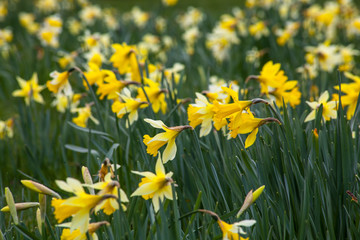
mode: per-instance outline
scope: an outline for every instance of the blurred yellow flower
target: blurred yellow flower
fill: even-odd
[[[138,118],[138,109],[147,107],[148,103],[138,98],[132,98],[131,95],[130,90],[126,88],[124,88],[122,92],[122,94],[119,94],[120,100],[116,100],[112,105],[112,111],[117,114],[117,118],[121,118],[125,116],[125,114],[129,113],[128,117],[128,121],[126,121],[126,127],[128,127],[134,123]]]
[[[26,105],[30,105],[30,99],[32,99],[37,102],[43,104],[44,102],[43,98],[40,94],[40,92],[46,87],[38,85],[38,80],[37,73],[34,73],[31,78],[30,80],[26,81],[23,79],[17,76],[17,78],[16,78],[21,89],[19,90],[15,90],[12,94],[12,96],[17,97],[24,97]]]
[[[322,116],[325,121],[329,121],[331,119],[335,119],[337,118],[337,114],[336,107],[337,106],[336,101],[329,101],[328,103],[329,95],[328,91],[324,91],[326,92],[322,93],[318,100],[313,102],[306,101],[306,103],[310,106],[312,110],[308,116],[306,117],[305,122],[311,121],[315,119],[316,117],[316,112],[318,108],[322,105],[323,106],[322,115]]]
[[[56,71],[54,71],[50,73],[50,78],[51,76],[52,80],[47,81],[46,85],[50,92],[57,93],[62,90],[69,91],[70,88],[71,89],[68,78],[70,73],[67,71],[62,72],[60,73]]]
[[[156,174],[149,172],[145,172],[131,171],[134,173],[139,175],[144,176],[139,184],[139,188],[131,195],[131,197],[136,196],[142,196],[146,200],[151,198],[156,213],[159,209],[160,205],[160,201],[163,202],[165,198],[170,199],[168,200],[173,200],[173,194],[171,184],[173,181],[171,177],[174,174],[171,172],[165,174],[165,169],[162,162],[160,154],[157,161],[155,170]]]
[[[164,115],[165,113],[167,108],[167,104],[165,100],[165,92],[167,91],[160,88],[160,84],[151,80],[147,78],[144,78],[144,83],[146,85],[142,88],[138,88],[138,94],[137,98],[138,98],[142,101],[149,101],[147,100],[148,98],[151,104],[151,105],[154,112],[158,113],[160,109]]]
[[[349,79],[354,81],[350,83],[342,83],[341,86],[341,91],[346,94],[341,96],[341,102],[343,107],[348,106],[347,113],[347,119],[349,119],[350,120],[353,116],[355,112],[357,104],[357,102],[360,92],[360,77],[352,74],[348,72],[345,72],[345,76]],[[339,86],[337,86],[333,87],[337,90],[339,90]],[[335,95],[337,99],[339,98],[338,94],[335,94]]]
[[[162,3],[166,6],[173,6],[177,4],[178,0],[162,0]]]
[[[5,121],[1,121],[0,119],[0,139],[11,138],[13,137],[14,133],[13,134],[14,119],[12,118],[9,119]]]
[[[88,104],[84,107],[80,108],[76,108],[71,111],[73,112],[77,112],[78,114],[79,115],[71,120],[77,125],[81,127],[86,128],[87,123],[89,118],[96,124],[98,124],[99,123],[97,119],[92,115],[91,110],[91,106],[92,105]]]
[[[193,127],[186,125],[184,126],[168,127],[160,120],[154,120],[146,118],[143,120],[148,123],[152,126],[156,128],[165,130],[165,132],[160,133],[151,138],[148,134],[143,136],[143,141],[147,148],[147,153],[153,156],[157,155],[160,148],[166,144],[167,145],[163,153],[163,162],[165,163],[170,160],[174,160],[177,150],[175,142],[176,138],[180,133],[182,131]]]

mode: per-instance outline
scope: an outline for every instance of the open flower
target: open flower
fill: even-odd
[[[176,153],[177,149],[175,142],[176,137],[180,134],[180,132],[184,130],[193,127],[186,125],[184,126],[168,127],[160,120],[154,120],[146,118],[145,121],[153,126],[153,127],[165,130],[165,132],[160,133],[151,138],[149,135],[144,135],[143,141],[147,147],[147,151],[150,155],[155,156],[158,154],[158,150],[163,146],[167,143],[167,145],[163,153],[163,159],[164,163],[175,158]]]
[[[80,229],[80,233],[84,233],[88,230],[89,226],[89,217],[91,209],[95,208],[99,204],[104,200],[111,198],[116,198],[116,196],[108,194],[102,195],[95,195],[87,194],[84,190],[81,184],[78,180],[71,178],[67,178],[66,182],[58,180],[56,182],[57,184],[62,190],[73,193],[76,195],[67,199],[57,199],[53,198],[51,205],[55,208],[54,212],[56,220],[60,223],[66,219],[72,216],[72,219],[70,227],[71,232],[76,229]]]
[[[336,101],[331,101],[327,102],[329,98],[329,94],[328,91],[324,91],[326,92],[322,93],[318,100],[318,101],[311,102],[307,101],[307,104],[313,109],[307,117],[306,116],[305,122],[307,122],[315,119],[317,110],[321,105],[323,106],[322,115],[322,116],[325,121],[329,121],[332,117],[332,119],[336,119],[337,117],[336,104],[337,106]]]
[[[111,179],[111,173],[107,173],[105,177],[103,182],[99,182],[92,185],[85,185],[87,186],[95,189],[100,190],[99,195],[111,194],[115,196],[119,195],[118,194],[118,188],[120,192],[120,196],[121,202],[127,202],[129,201],[126,194],[122,189],[119,189],[119,184]],[[97,212],[102,209],[103,209],[104,213],[108,215],[110,215],[114,212],[119,208],[118,200],[113,198],[110,198],[103,201],[95,207],[95,212]],[[125,211],[126,207],[123,203],[122,206],[123,211]]]
[[[26,105],[30,105],[30,100],[31,98],[35,101],[42,104],[44,103],[43,97],[39,93],[46,87],[38,85],[38,78],[37,73],[34,73],[31,78],[30,80],[26,81],[23,79],[19,77],[16,78],[18,82],[21,89],[17,90],[16,90],[11,94],[15,97],[24,97]]]
[[[245,134],[250,133],[246,139],[245,144],[245,148],[249,147],[255,142],[257,133],[258,133],[258,128],[263,125],[272,122],[277,122],[279,125],[280,123],[277,119],[273,118],[264,118],[266,119],[259,118],[255,118],[251,111],[248,109],[240,113],[235,114],[230,117],[230,119],[229,128],[231,137],[234,138],[239,134]]]
[[[214,115],[213,106],[214,108],[213,104],[209,103],[205,96],[199,93],[196,93],[197,99],[195,100],[195,104],[190,104],[187,111],[188,113],[188,119],[190,123],[190,125],[194,128],[199,125],[201,124],[200,135],[200,137],[205,136],[209,134],[211,129],[212,129],[212,119]]]
[[[165,113],[167,108],[167,104],[165,100],[165,94],[164,94],[166,91],[160,88],[160,84],[151,80],[147,78],[144,78],[144,83],[148,86],[144,86],[144,88],[138,88],[138,94],[137,98],[141,99],[141,101],[147,101],[148,98],[150,102],[152,107],[152,108],[155,113],[159,113],[160,108],[163,114]]]
[[[160,153],[157,161],[155,170],[156,174],[149,172],[145,172],[131,171],[135,174],[139,175],[144,176],[139,184],[139,188],[130,196],[142,196],[146,200],[151,198],[156,213],[159,209],[160,200],[162,203],[166,197],[168,199],[173,201],[173,194],[171,184],[173,181],[171,177],[174,174],[171,172],[165,174],[165,169],[162,162]]]
[[[72,231],[69,229],[71,225],[70,223],[65,223],[57,225],[57,227],[61,227],[66,228],[62,231],[61,238],[63,240],[86,240],[88,239],[86,235],[86,233],[81,233],[79,229]],[[109,225],[110,223],[106,221],[104,221],[100,222],[90,223],[89,226],[88,230],[89,234],[91,237],[91,239],[97,240],[98,238],[97,234],[95,233],[101,226],[105,225]]]
[[[117,100],[112,105],[112,111],[116,114],[118,118],[122,118],[123,117],[128,113],[128,120],[130,120],[126,122],[126,127],[129,127],[129,123],[131,126],[138,118],[138,110],[147,106],[148,106],[148,102],[141,101],[141,99],[137,98],[132,98],[131,95],[130,90],[126,88],[124,88],[122,92],[122,94],[119,94],[120,98],[121,101]]]
[[[49,90],[50,91],[56,94],[57,93],[60,91],[64,90],[66,93],[72,90],[68,80],[70,72],[69,71],[65,71],[60,73],[56,71],[54,71],[50,73],[50,78],[51,76],[52,80],[47,81],[46,85]]]
[[[99,123],[97,119],[92,115],[91,110],[91,104],[88,104],[84,107],[80,108],[76,108],[71,111],[79,113],[77,114],[79,115],[71,120],[77,125],[81,127],[85,128],[87,124],[89,118],[96,124],[98,124]]]
[[[231,224],[229,224],[225,222],[220,219],[218,219],[217,222],[223,234],[223,240],[246,240],[247,238],[246,239],[241,237],[240,234],[245,234],[247,233],[243,231],[242,227],[249,227],[255,224],[257,222],[254,220],[245,220],[241,221]]]

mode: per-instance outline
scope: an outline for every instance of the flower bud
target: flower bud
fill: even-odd
[[[93,181],[92,180],[91,175],[87,167],[83,166],[82,167],[82,173],[83,179],[85,183],[85,184],[89,185],[93,185]],[[93,188],[88,188],[88,189],[90,193],[90,194],[94,195],[95,193]]]
[[[54,191],[43,185],[39,183],[35,182],[31,180],[21,180],[21,183],[28,188],[39,193],[52,196],[56,198],[61,199],[60,195]]]
[[[15,211],[19,211],[28,209],[34,207],[38,207],[39,205],[39,203],[35,202],[26,202],[22,203],[16,203],[14,204],[15,208]],[[6,207],[3,207],[0,211],[5,212],[10,212],[10,207],[8,206],[4,206]]]
[[[16,209],[16,208],[13,196],[9,188],[7,186],[5,189],[5,195],[6,201],[9,207],[9,210],[15,224],[16,225],[20,224],[19,223],[17,214]]]

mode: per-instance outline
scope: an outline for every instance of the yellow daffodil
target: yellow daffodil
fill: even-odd
[[[341,92],[346,93],[343,95],[341,95],[341,102],[343,107],[348,106],[347,113],[347,119],[351,119],[355,112],[357,103],[358,97],[360,93],[360,77],[352,74],[348,72],[345,72],[345,76],[349,79],[354,81],[350,83],[342,83],[341,86]],[[337,90],[339,90],[339,86],[337,86],[333,87]],[[338,94],[336,94],[337,99],[339,98]]]
[[[65,71],[60,73],[56,71],[54,71],[50,73],[50,78],[51,76],[52,80],[47,81],[46,85],[49,90],[50,91],[56,94],[57,93],[62,90],[67,91],[71,90],[71,86],[70,86],[68,78],[69,78],[69,71]]]
[[[116,184],[117,182],[112,180],[111,177],[112,173],[109,173],[105,175],[104,181],[100,182],[90,185],[85,185],[98,190],[101,190],[99,194],[102,195],[107,194],[111,194],[115,196],[119,195],[118,194],[118,189],[119,189],[121,202],[127,202],[129,201],[126,194],[121,188],[118,188],[118,184],[114,186],[113,185],[114,181]],[[104,213],[108,215],[110,215],[114,212],[119,208],[118,200],[113,198],[111,198],[103,201],[95,207],[95,212],[97,212],[101,209],[103,209]],[[123,204],[121,204],[123,211],[126,211],[126,206]]]
[[[146,200],[151,198],[156,213],[159,210],[160,206],[160,201],[163,202],[165,198],[170,199],[168,200],[173,200],[173,194],[171,184],[173,181],[171,177],[173,174],[173,172],[165,173],[165,169],[162,162],[160,153],[156,165],[155,174],[150,172],[145,172],[131,171],[134,173],[139,175],[144,176],[139,184],[139,188],[131,195],[131,197],[136,196],[142,196]]]
[[[287,81],[285,82],[281,85],[268,93],[271,94],[270,99],[272,95],[273,96],[275,97],[276,103],[279,106],[283,106],[283,100],[285,104],[289,103],[291,107],[295,107],[295,106],[300,104],[301,100],[301,91],[300,93],[298,86],[297,88],[298,82],[299,81],[293,80],[291,81]]]
[[[75,229],[79,229],[80,233],[84,233],[88,230],[89,226],[89,220],[90,210],[94,208],[104,200],[111,198],[116,198],[116,196],[107,194],[103,195],[91,195],[86,193],[83,188],[81,184],[78,180],[71,178],[67,178],[66,182],[58,180],[56,182],[59,187],[63,190],[72,193],[76,195],[67,199],[57,199],[53,198],[51,204],[54,208],[55,217],[58,223],[62,222],[66,219],[72,216],[72,219],[70,227],[71,232],[75,230]]]
[[[55,95],[55,98],[51,104],[51,106],[55,106],[58,112],[64,113],[66,109],[70,108],[70,111],[74,111],[80,103],[80,99],[84,96],[83,95],[78,93],[74,94],[72,90],[70,87],[69,91],[59,92]]]
[[[244,111],[240,113],[240,112],[233,115],[230,118],[229,128],[231,137],[234,138],[239,134],[245,134],[250,133],[246,139],[245,144],[245,148],[249,147],[255,142],[259,127],[270,122],[277,122],[279,125],[280,123],[277,119],[273,118],[269,118],[263,119],[254,117],[250,110],[244,110]]]
[[[27,81],[19,77],[16,78],[21,89],[19,90],[15,90],[12,94],[12,96],[17,97],[24,97],[26,105],[30,105],[30,99],[32,99],[37,102],[43,104],[44,102],[43,98],[40,94],[40,92],[46,87],[38,85],[38,80],[37,73],[34,73],[31,78],[31,79]]]
[[[242,113],[244,109],[248,107],[254,103],[251,100],[241,101],[238,98],[238,93],[233,90],[230,85],[229,89],[226,87],[222,87],[223,90],[230,95],[233,101],[233,103],[225,104],[221,104],[215,100],[214,104],[214,108],[213,109],[215,113],[213,120],[214,120],[214,126],[220,126],[224,119],[228,118],[233,114],[238,113]],[[217,130],[219,130],[218,127]]]
[[[86,72],[84,72],[84,75],[88,82],[90,86],[94,85],[94,84],[102,81],[104,76],[104,72],[102,71],[98,65],[91,62],[89,64],[89,70]],[[87,84],[84,79],[83,84],[86,88],[88,88]]]
[[[195,100],[195,104],[190,104],[187,111],[188,113],[188,119],[191,127],[195,128],[197,126],[201,124],[200,135],[200,137],[205,136],[209,134],[212,127],[212,120],[215,112],[213,110],[213,104],[209,103],[205,96],[199,93],[196,93],[197,99]]]
[[[79,108],[74,109],[73,112],[77,112],[78,114],[79,115],[71,120],[77,125],[85,128],[87,124],[89,118],[96,124],[98,124],[99,123],[97,119],[92,115],[91,110],[91,105],[89,104],[88,103],[85,107]]]
[[[148,98],[150,102],[152,107],[152,108],[155,113],[158,113],[161,108],[162,113],[165,114],[167,108],[167,104],[165,100],[165,90],[164,90],[160,88],[160,84],[151,80],[145,77],[144,82],[147,85],[143,87],[145,88],[138,88],[138,94],[137,98],[138,98],[142,101],[146,102]]]
[[[110,58],[110,62],[112,62],[114,67],[117,68],[120,74],[124,74],[128,72],[130,67],[131,68],[137,66],[137,60],[136,58],[137,50],[134,46],[130,46],[125,43],[121,44],[113,44],[112,47],[114,48],[115,52]]]
[[[163,153],[163,162],[165,163],[170,160],[173,160],[175,157],[177,149],[175,142],[176,138],[180,133],[180,132],[184,130],[193,127],[186,125],[184,126],[168,127],[160,120],[154,120],[146,118],[145,121],[155,128],[162,129],[166,131],[161,133],[160,133],[151,138],[149,135],[144,135],[143,140],[144,143],[147,147],[147,153],[153,156],[157,155],[160,148],[166,144],[167,145]]]
[[[204,209],[199,209],[198,212],[200,212],[208,214],[212,216],[212,218],[216,220],[222,232],[223,236],[222,240],[247,240],[250,238],[244,238],[239,234],[246,234],[242,228],[243,227],[249,227],[253,226],[256,222],[255,220],[245,220],[241,221],[231,224],[229,224],[222,220],[220,218],[217,214],[211,211]]]
[[[112,105],[112,111],[117,114],[117,118],[121,118],[125,116],[125,114],[129,114],[128,117],[128,121],[126,121],[126,126],[132,125],[138,118],[138,109],[146,107],[149,104],[146,102],[144,102],[137,98],[132,98],[131,95],[130,91],[126,88],[124,88],[122,94],[119,94],[121,101],[115,101]]]
[[[130,84],[137,84],[137,82],[126,81],[118,80],[113,72],[108,70],[103,70],[105,76],[103,81],[99,81],[98,84],[97,94],[100,95],[99,99],[103,100],[106,95],[107,99],[114,99],[118,98],[118,95],[122,90],[125,87]]]
[[[12,138],[14,134],[13,131],[14,121],[15,120],[11,118],[5,121],[0,121],[0,139],[8,138]]]
[[[312,110],[308,116],[306,117],[305,122],[311,121],[315,119],[316,117],[316,112],[318,108],[322,105],[323,106],[322,115],[322,116],[325,121],[329,121],[331,119],[335,119],[337,118],[337,114],[336,107],[337,106],[336,101],[329,101],[328,103],[329,95],[328,91],[324,91],[326,92],[322,93],[318,100],[313,102],[306,101],[308,105],[312,108]]]
[[[256,222],[255,220],[245,220],[231,224],[229,224],[225,222],[220,219],[218,219],[217,222],[223,234],[223,240],[247,240],[250,238],[244,238],[239,235],[241,234],[245,234],[247,233],[243,231],[242,227],[249,227],[253,226]]]
[[[57,227],[62,227],[64,228],[61,235],[61,240],[86,240],[88,239],[86,235],[86,233],[81,233],[79,229],[73,230],[72,233],[70,229],[71,225],[70,223],[64,223],[62,224],[57,225]],[[95,233],[101,226],[105,225],[109,225],[110,223],[106,221],[102,221],[102,222],[89,223],[89,225],[88,232],[91,237],[92,240],[97,240],[98,238],[97,234]]]

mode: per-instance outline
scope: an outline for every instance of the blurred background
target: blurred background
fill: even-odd
[[[213,14],[220,14],[225,12],[229,12],[234,6],[243,6],[245,0],[179,0],[177,4],[173,7],[165,9],[168,11],[173,11],[178,10],[185,9],[190,6],[197,7],[201,8],[201,9],[210,11]],[[154,8],[154,6],[159,6],[158,2],[162,1],[160,0],[103,0],[95,0],[94,3],[105,6],[112,6],[117,7],[121,10],[126,11],[130,10],[134,6],[138,6],[144,10],[149,10]]]

